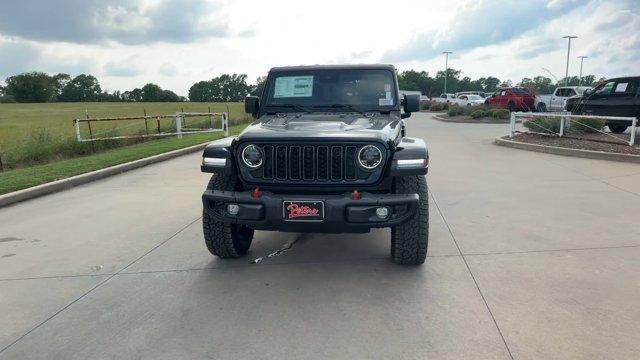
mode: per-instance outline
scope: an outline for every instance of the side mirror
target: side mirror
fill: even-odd
[[[418,95],[404,95],[404,103],[403,105],[405,114],[409,114],[413,112],[418,112],[420,109],[420,96]]]
[[[256,116],[258,112],[259,106],[259,98],[256,96],[247,96],[245,99],[245,112],[254,116]]]

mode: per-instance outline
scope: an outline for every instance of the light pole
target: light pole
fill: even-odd
[[[570,53],[571,39],[577,38],[577,36],[568,35],[561,37],[568,39],[567,61],[566,63],[565,82],[565,86],[568,86],[568,77],[569,59]]]
[[[579,57],[581,61],[580,66],[579,82],[579,86],[581,86],[582,80],[582,78],[583,62],[585,58],[588,58],[588,56],[578,56],[578,59]]]
[[[447,85],[448,67],[448,56],[453,52],[449,51],[444,51],[443,54],[445,54],[445,69],[444,88],[444,94],[448,93],[447,92]]]

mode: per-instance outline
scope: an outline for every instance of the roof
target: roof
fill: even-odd
[[[271,68],[270,72],[302,71],[317,70],[354,70],[359,69],[366,70],[381,69],[395,71],[395,67],[390,64],[346,64],[344,65],[305,65],[293,66],[275,67]]]

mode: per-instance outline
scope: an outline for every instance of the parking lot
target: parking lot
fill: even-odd
[[[193,154],[30,201],[0,209],[0,359],[205,358],[290,358],[569,359],[636,359],[640,351],[640,222],[640,165],[547,155],[495,146],[492,139],[506,133],[507,125],[445,123],[417,113],[408,120],[408,136],[425,138],[430,149],[430,241],[427,263],[417,268],[395,265],[388,259],[389,229],[354,235],[297,234],[258,232],[248,256],[240,260],[220,260],[209,255],[202,240],[200,196],[209,177],[199,172],[200,154]],[[249,262],[293,242],[291,249],[254,265]]]

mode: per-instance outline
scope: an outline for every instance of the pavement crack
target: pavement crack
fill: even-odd
[[[504,336],[482,291],[466,259],[465,254],[463,254],[455,236],[447,220],[439,206],[434,194],[430,187],[429,192],[438,212],[444,223],[465,265],[486,308],[494,324],[511,360],[515,359],[514,358]]]

